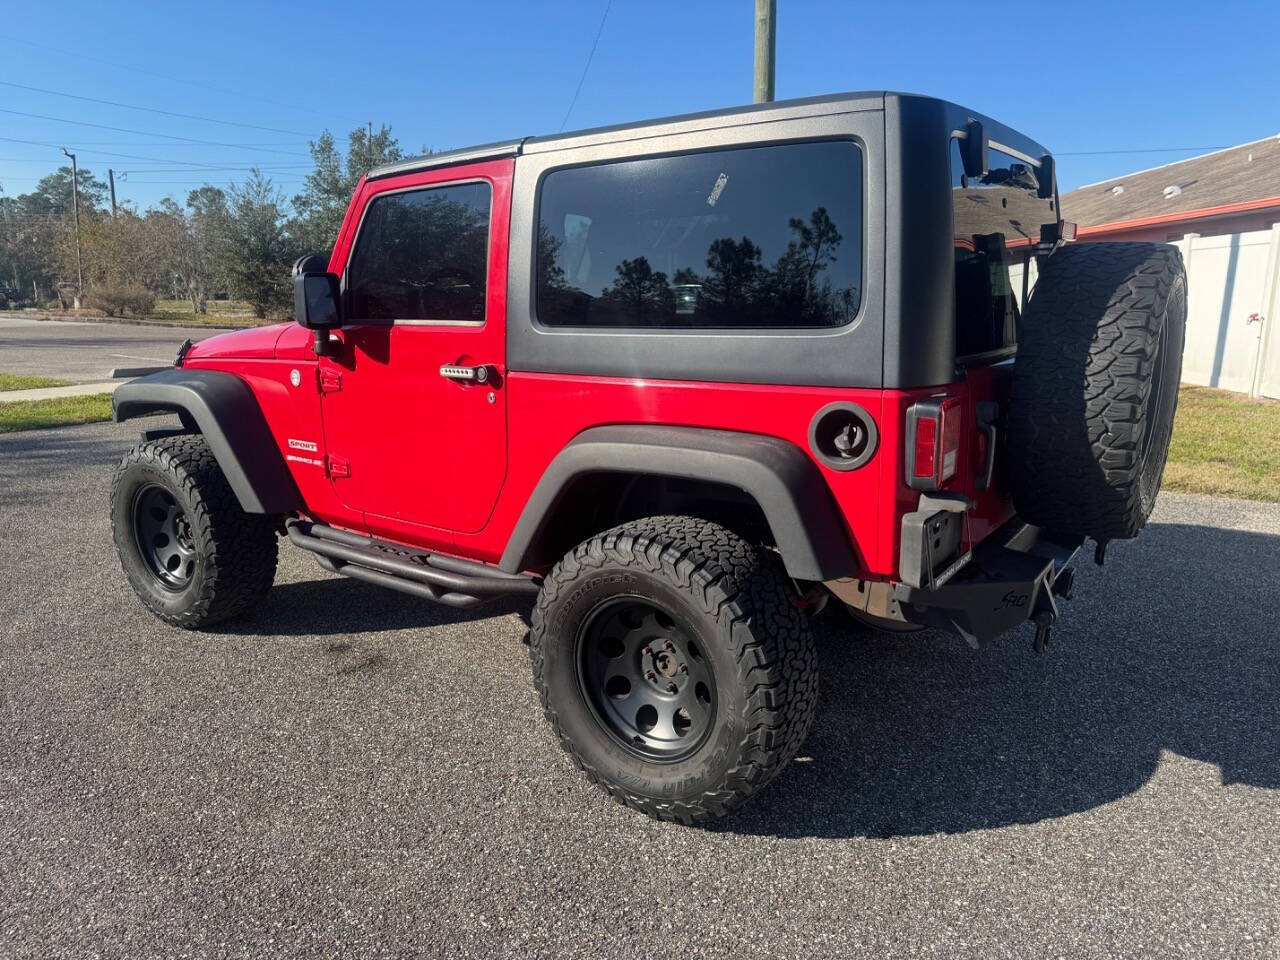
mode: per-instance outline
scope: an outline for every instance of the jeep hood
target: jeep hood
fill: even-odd
[[[268,326],[224,333],[201,340],[193,345],[186,355],[185,360],[234,359],[255,359],[274,358],[276,354],[276,344],[284,332],[294,324],[286,322]]]

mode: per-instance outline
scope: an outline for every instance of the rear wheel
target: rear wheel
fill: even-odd
[[[566,556],[546,579],[533,615],[530,644],[534,676],[546,713],[563,746],[589,778],[621,802],[659,818],[694,823],[725,814],[770,782],[800,748],[811,722],[817,698],[817,666],[813,642],[793,588],[776,557],[714,523],[687,517],[653,517],[629,523],[592,538]]]
[[[598,723],[612,735],[614,741],[642,758],[663,762],[677,761],[697,752],[716,722],[715,672],[703,650],[665,604],[629,597],[603,603],[592,612],[575,639],[579,686]]]
[[[1137,536],[1150,516],[1160,486],[1176,410],[1186,318],[1186,276],[1181,256],[1176,246],[1147,243],[1086,243],[1064,246],[1048,258],[1020,322],[1009,428],[1011,487],[1018,513],[1029,522],[1052,530],[1104,540]]]
[[[244,513],[202,436],[182,436],[141,444],[125,455],[117,469],[111,495],[113,538],[124,572],[138,596],[149,609],[166,622],[186,628],[204,627],[241,613],[260,602],[272,585],[277,561],[277,518]]]

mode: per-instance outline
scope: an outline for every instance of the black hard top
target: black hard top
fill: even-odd
[[[524,154],[540,153],[570,147],[590,146],[733,126],[842,113],[883,110],[887,98],[945,104],[948,117],[956,116],[958,126],[967,117],[980,119],[987,125],[989,137],[1037,158],[1047,152],[1037,144],[991,120],[957,105],[933,98],[887,91],[864,91],[843,93],[735,107],[630,123],[600,127],[545,136],[534,136],[430,154],[380,166],[370,171],[369,179],[377,179],[411,172]]]

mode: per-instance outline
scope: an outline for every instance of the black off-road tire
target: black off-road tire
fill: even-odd
[[[1010,481],[1016,509],[1025,520],[1050,530],[1105,540],[1136,537],[1146,523],[1160,487],[1177,403],[1186,320],[1186,275],[1180,251],[1172,245],[1144,243],[1083,243],[1064,246],[1048,257],[1020,322],[1009,425]]]
[[[622,803],[654,817],[691,824],[725,815],[770,782],[799,751],[815,714],[818,690],[817,660],[813,640],[794,589],[776,556],[712,522],[681,516],[659,516],[624,524],[582,543],[561,560],[546,579],[533,613],[530,646],[534,678],[548,719],[565,750],[589,778]],[[703,740],[691,755],[658,763],[625,746],[593,707],[582,681],[580,637],[598,609],[631,597],[669,611],[678,629],[695,638],[714,673],[714,705]]]
[[[243,613],[263,600],[273,583],[278,553],[278,518],[244,512],[203,437],[190,435],[142,443],[125,454],[116,471],[111,494],[111,512],[114,543],[125,574],[140,599],[160,620],[190,630],[208,626]],[[190,551],[189,568],[185,560],[178,582],[166,582],[146,555],[138,533],[137,506],[143,496],[171,500],[183,516],[183,532]]]

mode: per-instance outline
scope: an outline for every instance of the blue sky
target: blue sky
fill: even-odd
[[[605,0],[455,3],[391,2],[284,4],[101,3],[73,0],[49,4],[9,4],[0,29],[0,164],[4,194],[23,193],[62,160],[56,148],[15,141],[67,145],[96,176],[117,170],[119,196],[144,207],[208,181],[221,185],[259,164],[291,196],[308,168],[307,141],[326,127],[341,135],[367,121],[390,124],[404,147],[442,149],[560,129],[605,10]],[[1164,148],[1217,148],[1280,133],[1280,74],[1267,54],[1280,32],[1280,2],[1194,4],[1185,0],[1057,4],[862,3],[779,0],[777,98],[886,87],[947,97],[1020,128],[1059,154],[1060,183],[1065,189],[1192,155]],[[613,0],[589,71],[567,123],[570,129],[741,104],[751,98],[753,0]],[[224,121],[214,123],[78,100],[26,86]],[[243,146],[181,143],[174,136]],[[67,119],[130,131],[73,125]]]

